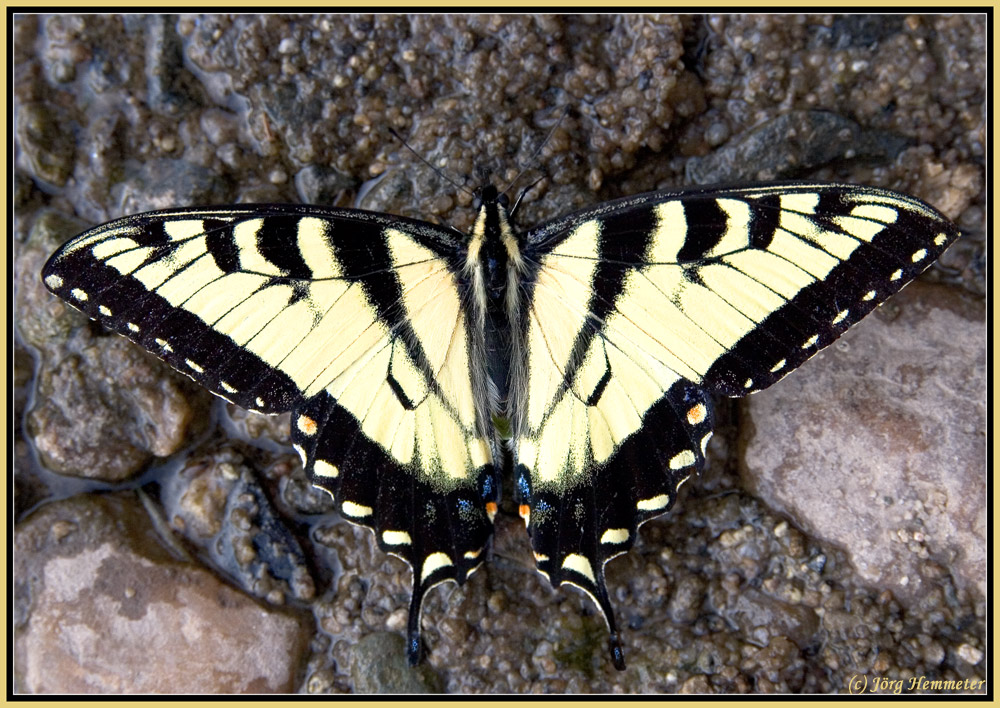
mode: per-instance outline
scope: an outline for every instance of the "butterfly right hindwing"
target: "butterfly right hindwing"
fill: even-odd
[[[713,420],[709,391],[738,397],[766,387],[790,372],[926,268],[958,236],[957,230],[933,210],[913,198],[873,188],[802,184],[642,195],[613,202],[538,227],[525,235],[523,256],[532,277],[521,326],[524,340],[519,379],[511,383],[518,409],[513,415],[518,499],[540,570],[556,585],[569,582],[589,592],[601,606],[612,633],[612,655],[623,666],[603,576],[603,563],[632,546],[637,525],[671,507],[679,484],[703,467]]]

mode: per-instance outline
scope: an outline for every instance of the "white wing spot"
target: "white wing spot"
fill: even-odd
[[[833,326],[838,324],[847,318],[849,314],[849,310],[841,310],[832,321]]]
[[[890,281],[895,281],[899,280],[902,276],[902,271],[901,269],[897,269],[890,277]]]
[[[927,250],[922,248],[915,252],[912,256],[912,263],[918,263],[926,258],[927,254]]]
[[[341,505],[341,510],[344,515],[355,518],[364,518],[370,516],[373,512],[373,508],[359,504],[349,500],[344,500]]]
[[[603,532],[600,541],[603,544],[611,544],[613,545],[625,543],[629,537],[629,533],[627,529],[621,528],[617,528],[613,529],[609,528]]]
[[[706,419],[707,413],[707,407],[702,403],[698,403],[687,411],[687,420],[690,425],[697,425],[701,423]]]
[[[563,561],[562,568],[567,570],[571,570],[589,579],[592,583],[596,583],[596,581],[590,561],[583,555],[574,553],[566,556]]]
[[[469,560],[473,560],[479,557],[483,549],[478,549],[476,550],[472,550],[464,552],[464,557]]]
[[[305,450],[301,446],[297,444],[293,444],[293,448],[299,456],[302,462],[303,466],[305,466],[307,462],[307,456]]]
[[[812,335],[807,341],[802,344],[802,349],[807,349],[813,346],[817,343],[819,338],[817,334]]]
[[[107,307],[104,305],[99,305],[98,309],[101,314],[105,316],[111,316],[112,314],[111,310]]]
[[[875,290],[870,290],[862,297],[862,301],[870,301],[875,298],[877,294]]]
[[[225,381],[220,381],[220,386],[226,391],[230,393],[238,393],[237,389],[235,388]]]
[[[89,296],[86,292],[78,288],[73,288],[71,292],[72,297],[82,302],[87,301]]]
[[[700,443],[703,456],[707,453],[707,447],[712,436],[713,436],[713,432],[709,431],[702,439]]]
[[[185,359],[185,364],[190,368],[197,373],[202,374],[204,373],[204,369],[199,365],[193,361],[189,359]]]
[[[301,414],[296,420],[296,425],[299,430],[300,431],[307,436],[313,436],[316,434],[318,427],[316,421],[309,417]]]
[[[690,450],[684,450],[671,458],[668,464],[669,468],[673,470],[677,470],[694,465],[696,461],[695,454]]]
[[[55,290],[61,287],[64,283],[63,279],[59,275],[53,274],[49,274],[45,279],[45,283],[50,289]]]
[[[134,323],[133,322],[129,322],[128,321],[127,326],[129,330],[135,333],[137,333],[140,331],[140,327]]]
[[[744,388],[748,389],[752,388],[753,384],[753,382],[752,378],[748,378],[744,383]]]
[[[426,557],[423,563],[421,573],[421,584],[433,573],[440,568],[453,566],[452,560],[443,552],[439,551],[430,554]]]
[[[255,404],[256,403],[258,407],[262,408],[265,406],[265,402],[261,397],[257,397],[255,400]]]
[[[942,246],[947,240],[947,236],[943,233],[939,233],[934,240],[934,244],[937,246]]]
[[[652,511],[665,508],[669,502],[669,498],[665,493],[648,499],[639,500],[636,505],[636,509],[643,511]]]
[[[541,563],[549,560],[549,556],[544,554],[533,551],[533,556],[536,562],[537,563]]]
[[[321,477],[334,478],[339,477],[339,467],[321,459],[316,459],[314,463],[313,470],[314,474]]]
[[[161,347],[164,351],[172,353],[173,349],[166,340],[159,338],[155,338],[155,343]]]
[[[771,373],[775,373],[785,367],[786,363],[786,359],[782,359],[771,368],[770,371]]]
[[[387,530],[382,533],[383,542],[387,545],[397,546],[400,545],[412,545],[412,540],[410,535],[407,531],[391,530]]]

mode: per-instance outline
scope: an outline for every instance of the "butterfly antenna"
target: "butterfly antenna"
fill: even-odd
[[[564,108],[558,120],[548,132],[545,138],[538,146],[532,154],[524,168],[519,172],[515,178],[508,183],[501,193],[506,193],[523,175],[526,171],[532,167],[541,151],[549,141],[569,111],[569,104]],[[521,196],[517,199],[518,204],[524,193],[523,190]],[[534,186],[540,180],[536,180],[537,181],[530,186]]]
[[[510,219],[514,219],[519,208],[526,194],[536,185],[544,179],[543,175],[522,189],[519,194],[513,205],[509,211],[509,215]]]
[[[394,129],[390,127],[389,132],[398,140],[415,156],[424,164],[437,174],[441,178],[457,189],[465,192],[475,198],[475,194],[467,188],[457,183],[440,169],[432,164],[407,143],[407,141],[398,133]]]

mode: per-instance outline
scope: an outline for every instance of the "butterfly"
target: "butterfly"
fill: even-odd
[[[909,196],[881,189],[837,184],[802,183],[651,193],[610,201],[523,231],[516,230],[506,196],[489,184],[477,191],[477,216],[469,234],[432,223],[363,210],[296,205],[252,205],[165,210],[125,217],[86,231],[57,250],[41,272],[47,288],[94,319],[144,347],[226,400],[264,414],[291,412],[291,439],[313,484],[331,494],[342,517],[373,529],[380,548],[408,563],[414,573],[406,642],[411,664],[422,657],[421,608],[427,591],[446,580],[462,584],[484,561],[501,495],[505,458],[513,465],[513,500],[528,532],[537,570],[554,586],[573,584],[591,596],[608,624],[611,662],[624,669],[624,651],[605,583],[605,564],[634,546],[639,525],[670,510],[684,481],[702,469],[713,428],[713,395],[740,397],[768,387],[788,374],[922,272],[959,236],[957,228],[933,208]]]

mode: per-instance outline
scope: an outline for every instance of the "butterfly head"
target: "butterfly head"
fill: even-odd
[[[498,205],[506,210],[509,205],[509,199],[506,193],[500,193],[494,185],[487,183],[476,189],[474,193],[475,196],[474,205],[477,210],[490,205]]]

